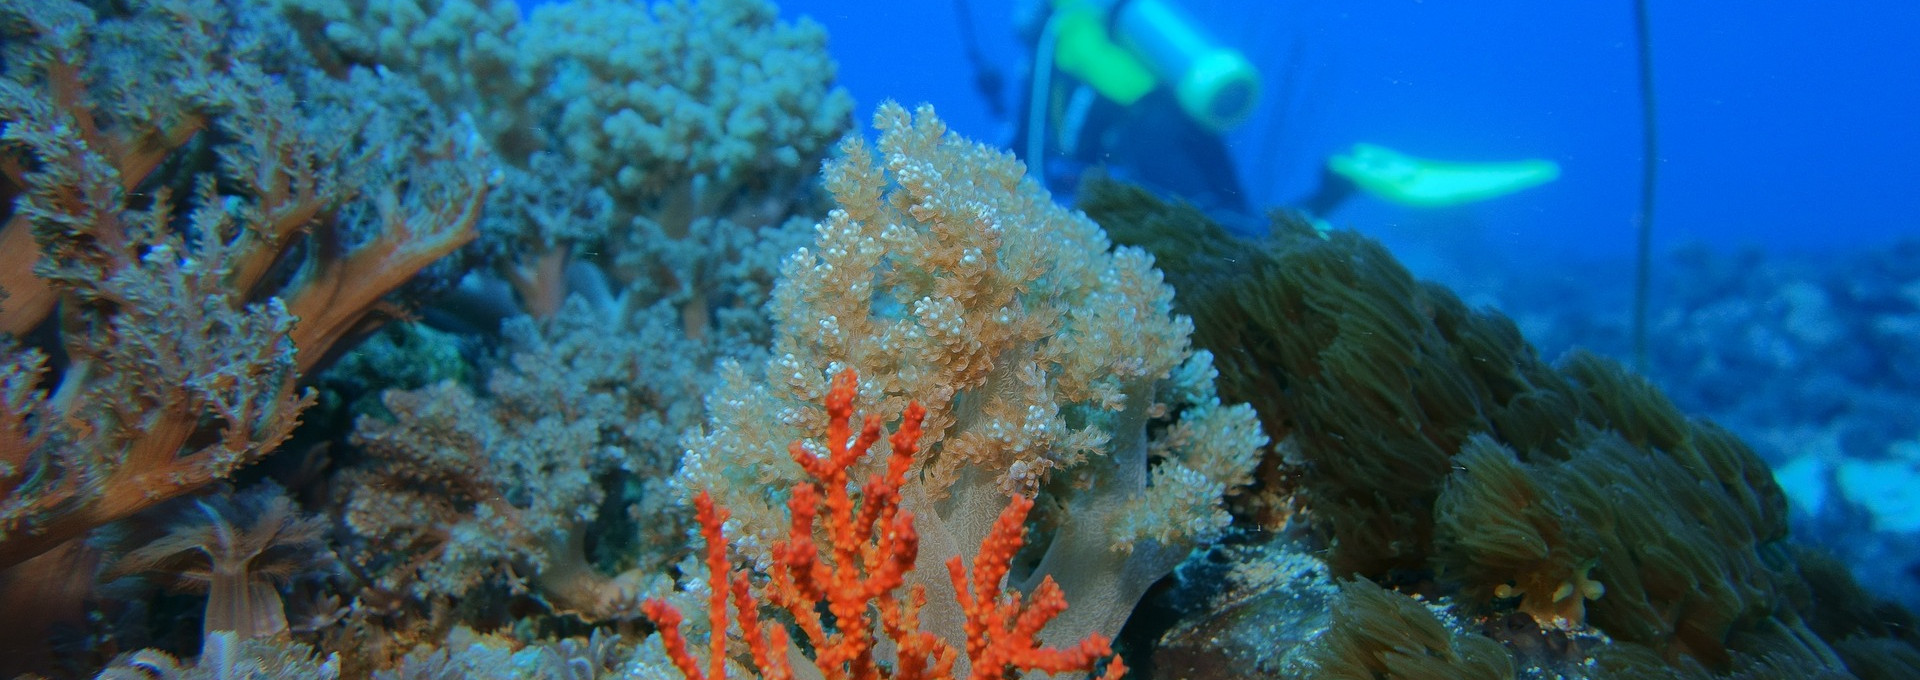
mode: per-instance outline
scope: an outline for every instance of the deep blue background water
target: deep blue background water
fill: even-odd
[[[1909,518],[1920,511],[1920,442],[1904,412],[1920,396],[1908,374],[1919,359],[1907,328],[1920,326],[1920,279],[1895,273],[1915,249],[1888,250],[1896,240],[1920,238],[1920,3],[1886,0],[1837,3],[1649,1],[1660,142],[1649,374],[1693,414],[1726,421],[1787,475],[1797,534],[1835,552],[1881,594],[1920,608],[1920,533],[1886,528],[1883,515]],[[1543,4],[1535,0],[1188,0],[1182,4],[1222,41],[1242,49],[1263,72],[1264,98],[1256,116],[1228,137],[1253,205],[1285,203],[1310,191],[1326,156],[1365,140],[1417,155],[1450,160],[1552,159],[1563,167],[1559,181],[1521,194],[1448,210],[1414,210],[1363,197],[1346,203],[1329,221],[1380,238],[1418,275],[1448,284],[1473,304],[1490,304],[1518,319],[1549,360],[1574,344],[1626,359],[1642,149],[1633,4],[1627,0]],[[973,89],[954,3],[784,0],[783,14],[808,14],[827,27],[842,76],[865,114],[882,98],[933,103],[953,128],[975,139],[1005,144],[1011,133]],[[1014,34],[1014,0],[972,0],[974,30],[989,58],[1021,88],[1028,52]],[[1876,484],[1858,488],[1833,470],[1860,466]],[[1826,347],[1794,339],[1798,329],[1842,338]],[[1849,377],[1848,364],[1909,369]]]
[[[1721,420],[1745,437],[1780,471],[1795,509],[1795,534],[1833,550],[1881,593],[1920,609],[1920,532],[1882,527],[1885,512],[1920,523],[1920,432],[1913,429],[1919,372],[1920,244],[1920,3],[1886,0],[1837,3],[1650,1],[1660,149],[1649,375],[1693,415]],[[1227,137],[1253,206],[1284,204],[1311,191],[1326,156],[1363,141],[1447,161],[1550,158],[1563,168],[1558,182],[1519,194],[1459,208],[1417,211],[1362,197],[1326,217],[1382,240],[1418,275],[1448,284],[1472,304],[1489,304],[1514,317],[1549,360],[1572,345],[1627,359],[1642,137],[1632,1],[1545,3],[1523,0],[1167,0],[1181,5],[1221,41],[1244,51],[1262,72],[1264,93],[1255,117]],[[1024,0],[968,0],[973,15],[963,19],[953,0],[777,0],[786,19],[808,16],[824,25],[862,125],[878,101],[931,102],[953,129],[976,140],[1005,145],[1012,125],[992,115],[966,56],[961,23],[969,22],[988,61],[1008,77],[1001,98],[1016,107],[1030,55],[1014,26]],[[1834,470],[1864,465],[1878,486],[1854,488]]]
[[[1283,202],[1309,190],[1324,157],[1357,141],[1383,143],[1417,155],[1464,160],[1545,157],[1561,163],[1564,175],[1554,185],[1466,208],[1421,212],[1366,199],[1350,202],[1331,221],[1381,237],[1426,274],[1517,259],[1533,262],[1579,256],[1610,259],[1631,253],[1639,181],[1640,131],[1631,2],[1543,3],[1516,0],[1200,1],[1182,4],[1219,39],[1242,49],[1262,71],[1265,86],[1260,113],[1230,138],[1255,205]],[[1719,249],[1748,245],[1787,250],[1870,248],[1920,229],[1920,4],[1882,0],[1843,3],[1761,2],[1651,2],[1661,145],[1657,249],[1698,241]],[[882,98],[932,102],[955,129],[977,139],[1005,142],[1008,132],[974,91],[954,2],[848,2],[841,0],[785,0],[783,16],[809,15],[827,27],[843,81],[859,102],[863,117]],[[973,0],[973,23],[989,57],[1019,86],[1027,56],[1013,29],[1013,1]]]

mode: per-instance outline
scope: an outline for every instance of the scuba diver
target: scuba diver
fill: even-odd
[[[1070,198],[1085,172],[1099,172],[1193,204],[1242,235],[1264,235],[1266,221],[1255,213],[1241,184],[1223,136],[1250,117],[1259,98],[1258,70],[1239,52],[1216,41],[1169,0],[1044,0],[1030,4],[1020,32],[1035,47],[1029,79],[1014,113],[1015,133],[1011,148],[1055,195]],[[1552,181],[1558,176],[1557,164],[1544,160],[1486,163],[1445,162],[1419,158],[1377,145],[1362,143],[1329,158],[1323,166],[1318,189],[1291,204],[1316,222],[1359,191],[1414,207],[1441,207],[1488,199]],[[999,77],[978,49],[969,45],[979,87],[997,105]]]

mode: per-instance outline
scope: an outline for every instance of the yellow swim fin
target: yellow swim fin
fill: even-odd
[[[1445,207],[1500,197],[1552,181],[1559,176],[1559,166],[1550,160],[1536,159],[1502,162],[1448,162],[1418,158],[1374,144],[1356,143],[1348,153],[1332,155],[1327,162],[1328,168],[1368,192],[1394,202],[1416,207]]]

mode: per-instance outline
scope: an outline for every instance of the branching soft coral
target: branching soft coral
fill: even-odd
[[[832,83],[836,69],[819,25],[808,20],[784,21],[766,0],[591,0],[537,4],[526,17],[510,0],[272,0],[301,28],[310,44],[362,63],[375,63],[420,78],[439,103],[471,116],[491,144],[509,161],[503,187],[482,225],[488,258],[495,260],[529,312],[544,317],[557,311],[569,290],[569,263],[592,263],[613,277],[613,294],[638,298],[641,306],[665,299],[683,307],[688,334],[700,338],[711,323],[726,333],[726,309],[757,309],[759,300],[731,297],[737,278],[728,271],[747,259],[769,232],[800,231],[776,229],[795,208],[813,203],[811,185],[822,157],[851,124],[852,97]],[[785,250],[765,260],[772,267]]]
[[[352,542],[347,557],[374,588],[427,601],[470,596],[479,584],[524,579],[551,608],[596,621],[637,614],[638,597],[646,587],[663,587],[665,568],[683,556],[677,498],[664,483],[676,457],[675,438],[698,419],[695,398],[703,375],[685,360],[699,350],[672,326],[673,310],[660,308],[628,325],[610,326],[577,300],[544,324],[523,317],[508,322],[505,332],[509,354],[478,393],[451,382],[383,395],[392,419],[365,417],[356,425],[355,442],[367,452],[367,462],[344,473],[338,488]],[[639,548],[625,553],[620,577],[597,570],[588,548],[630,522],[639,525],[634,534],[613,539]]]
[[[905,407],[882,472],[869,478],[857,498],[849,491],[849,473],[881,438],[880,417],[870,414],[855,437],[852,427],[857,380],[850,369],[837,376],[825,400],[828,417],[824,456],[795,441],[789,453],[810,479],[796,486],[788,504],[793,518],[790,537],[775,546],[766,598],[791,616],[814,652],[803,678],[952,678],[957,655],[949,642],[919,628],[917,614],[926,601],[925,589],[915,586],[898,596],[920,548],[912,514],[901,511],[901,489],[918,447],[926,411],[913,402]],[[1020,594],[1002,592],[1011,562],[1023,543],[1024,524],[1034,501],[1017,495],[998,517],[973,563],[971,579],[959,556],[945,564],[966,616],[964,647],[974,680],[1010,677],[1021,669],[1056,673],[1092,671],[1111,651],[1107,638],[1093,633],[1069,649],[1046,648],[1037,641],[1041,629],[1067,607],[1063,594],[1051,580],[1044,580],[1023,604]],[[729,514],[704,491],[693,499],[707,546],[705,560],[711,576],[709,670],[703,675],[680,630],[681,612],[660,599],[647,602],[645,610],[658,626],[668,657],[687,679],[724,679],[729,661],[727,599],[733,597],[740,632],[756,669],[766,678],[795,678],[789,640],[784,626],[763,627],[747,573],[730,568],[722,526]],[[1108,664],[1105,678],[1118,679],[1126,670],[1116,658]],[[878,657],[890,653],[893,663],[883,667]]]
[[[35,245],[0,252],[1,283],[22,288],[0,312],[0,330],[50,329],[38,347],[0,346],[0,568],[11,566],[87,530],[205,485],[273,450],[288,434],[308,400],[294,393],[295,380],[346,340],[380,321],[384,296],[434,260],[467,241],[486,189],[480,158],[461,132],[442,121],[402,116],[383,105],[404,95],[405,82],[361,70],[338,82],[315,75],[311,65],[271,51],[273,23],[237,20],[226,6],[205,0],[158,0],[102,18],[78,2],[48,1],[0,3],[6,73],[0,83],[0,173],[19,191],[0,243]]]
[[[1214,395],[1211,354],[1189,351],[1187,319],[1170,313],[1172,293],[1142,250],[1112,247],[1095,223],[1058,207],[1010,155],[952,136],[927,107],[914,115],[889,102],[875,114],[879,149],[853,137],[824,172],[839,207],[817,226],[815,243],[788,258],[771,307],[777,331],[771,359],[763,369],[728,368],[709,403],[709,429],[689,439],[680,479],[683,489],[708,489],[735,513],[732,539],[745,554],[766,565],[789,520],[765,488],[798,483],[802,470],[782,454],[786,443],[826,427],[828,415],[817,406],[830,376],[850,367],[866,376],[856,400],[888,422],[900,418],[909,399],[926,404],[926,436],[902,493],[923,544],[915,581],[933,594],[928,628],[957,639],[963,623],[949,584],[929,578],[946,558],[974,556],[1012,495],[1035,496],[1048,516],[1032,539],[1041,562],[1015,570],[1013,581],[1029,588],[1051,575],[1075,605],[1050,632],[1059,641],[1116,632],[1146,588],[1228,521],[1221,498],[1245,480],[1266,441],[1250,408],[1224,404]]]

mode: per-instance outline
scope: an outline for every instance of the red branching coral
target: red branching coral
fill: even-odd
[[[868,478],[857,499],[848,491],[849,471],[882,435],[879,416],[868,415],[856,438],[851,428],[858,381],[850,369],[835,378],[825,401],[828,417],[826,456],[816,456],[798,441],[788,450],[813,481],[797,484],[789,503],[792,519],[791,537],[774,546],[770,581],[762,596],[791,616],[810,643],[820,675],[828,678],[877,679],[952,678],[957,652],[949,642],[920,629],[917,612],[927,599],[923,587],[898,594],[918,554],[919,540],[911,513],[900,512],[900,490],[920,440],[925,409],[910,403],[890,440],[891,452],[883,472]],[[1023,602],[1019,594],[1002,592],[1011,559],[1024,543],[1024,524],[1034,501],[1017,495],[1002,513],[974,559],[971,580],[959,556],[946,563],[967,619],[965,647],[974,680],[1012,677],[1017,671],[1088,672],[1112,652],[1108,638],[1095,633],[1068,649],[1042,647],[1037,639],[1042,628],[1068,606],[1058,586],[1048,578]],[[763,631],[747,573],[730,568],[722,527],[729,514],[702,491],[695,499],[698,519],[707,542],[705,557],[714,584],[709,606],[710,670],[703,675],[680,630],[681,612],[660,599],[647,602],[643,610],[658,627],[670,659],[686,677],[697,680],[725,678],[728,594],[734,597],[740,631],[757,670],[766,678],[793,678],[786,630],[778,625]],[[875,636],[875,615],[894,658],[889,669],[878,661],[881,640]],[[1126,670],[1117,657],[1108,664],[1104,678],[1118,679]],[[833,618],[823,621],[820,604]]]

